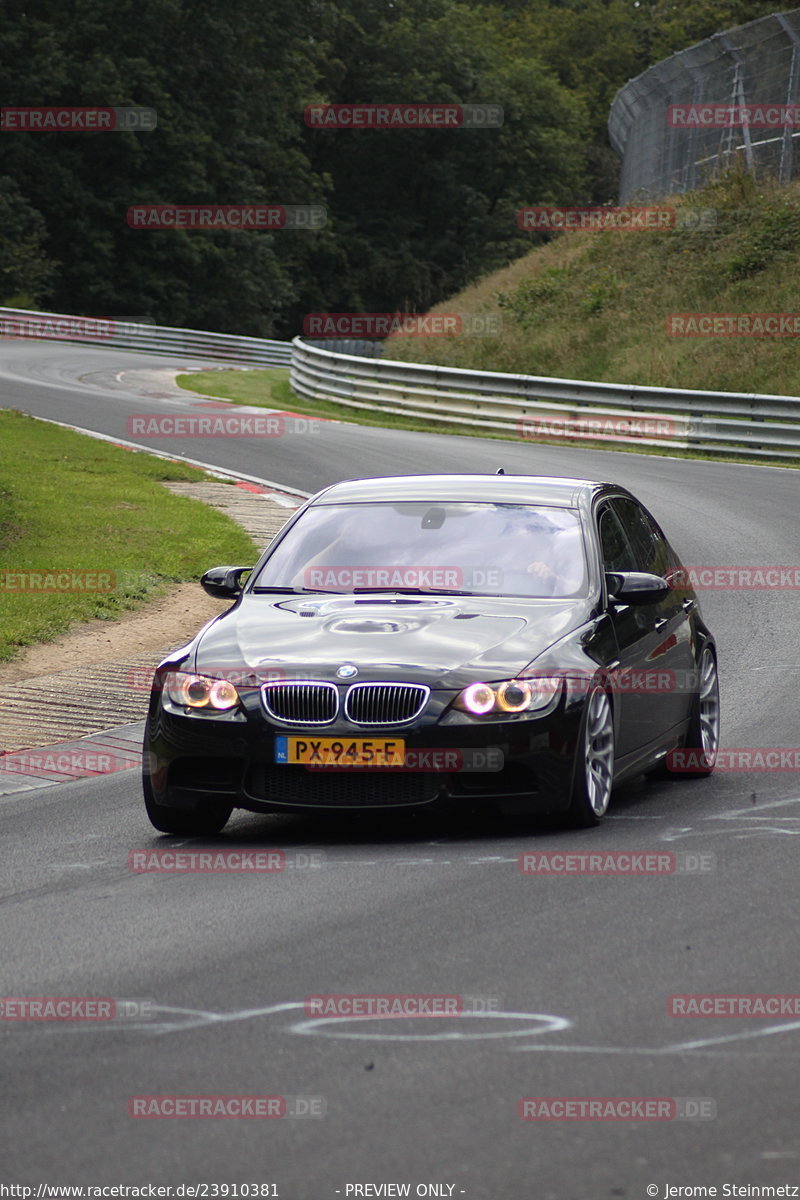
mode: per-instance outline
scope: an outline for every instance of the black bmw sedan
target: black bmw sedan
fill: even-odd
[[[594,825],[604,818],[615,783],[655,768],[699,775],[711,773],[718,750],[719,716],[716,650],[683,567],[653,516],[625,489],[614,484],[550,477],[454,474],[363,479],[338,483],[317,494],[295,513],[254,566],[213,568],[201,579],[206,591],[233,604],[156,668],[143,744],[143,788],[149,820],[161,832],[196,836],[220,831],[235,807],[257,812],[451,807],[490,803],[509,813],[562,814],[573,824]]]

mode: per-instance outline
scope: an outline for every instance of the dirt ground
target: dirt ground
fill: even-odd
[[[81,625],[51,642],[36,645],[22,651],[13,662],[0,663],[0,684],[33,679],[69,668],[121,660],[130,655],[152,654],[155,661],[169,650],[190,639],[206,621],[229,608],[229,603],[209,597],[196,582],[176,585],[171,593],[134,612],[128,613],[113,621],[96,620]]]

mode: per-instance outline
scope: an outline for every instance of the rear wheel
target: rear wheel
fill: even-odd
[[[719,745],[720,713],[719,685],[716,660],[711,649],[707,647],[703,650],[698,667],[698,687],[693,699],[689,722],[680,755],[676,756],[676,765],[671,767],[669,756],[665,762],[669,773],[699,777],[708,776],[714,771]]]
[[[152,825],[160,832],[171,834],[181,834],[187,836],[206,836],[218,833],[228,821],[233,807],[229,802],[211,798],[202,798],[191,808],[180,808],[163,805],[156,802],[149,776],[143,775],[142,781],[146,811]]]
[[[608,808],[613,784],[614,762],[614,737],[613,714],[608,694],[602,687],[595,687],[587,699],[576,755],[571,803],[567,814],[570,824],[582,827],[595,826],[602,820]]]

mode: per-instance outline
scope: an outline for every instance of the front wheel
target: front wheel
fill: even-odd
[[[613,714],[608,694],[600,687],[595,687],[587,699],[576,754],[571,802],[567,813],[570,824],[581,827],[591,827],[601,822],[608,808],[613,784],[614,766],[614,735]]]
[[[186,836],[209,836],[220,832],[230,817],[233,806],[225,801],[210,798],[201,800],[192,808],[179,808],[163,805],[156,802],[149,776],[143,775],[142,782],[146,811],[152,825],[160,832],[170,834],[180,834]]]

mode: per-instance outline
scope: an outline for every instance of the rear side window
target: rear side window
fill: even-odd
[[[635,565],[628,569],[641,571],[663,576],[669,571],[671,563],[668,545],[646,513],[638,503],[626,498],[618,497],[611,502],[619,518],[632,551]]]
[[[599,532],[604,571],[611,572],[637,571],[638,567],[634,553],[617,516],[611,507],[605,506],[599,517]]]

